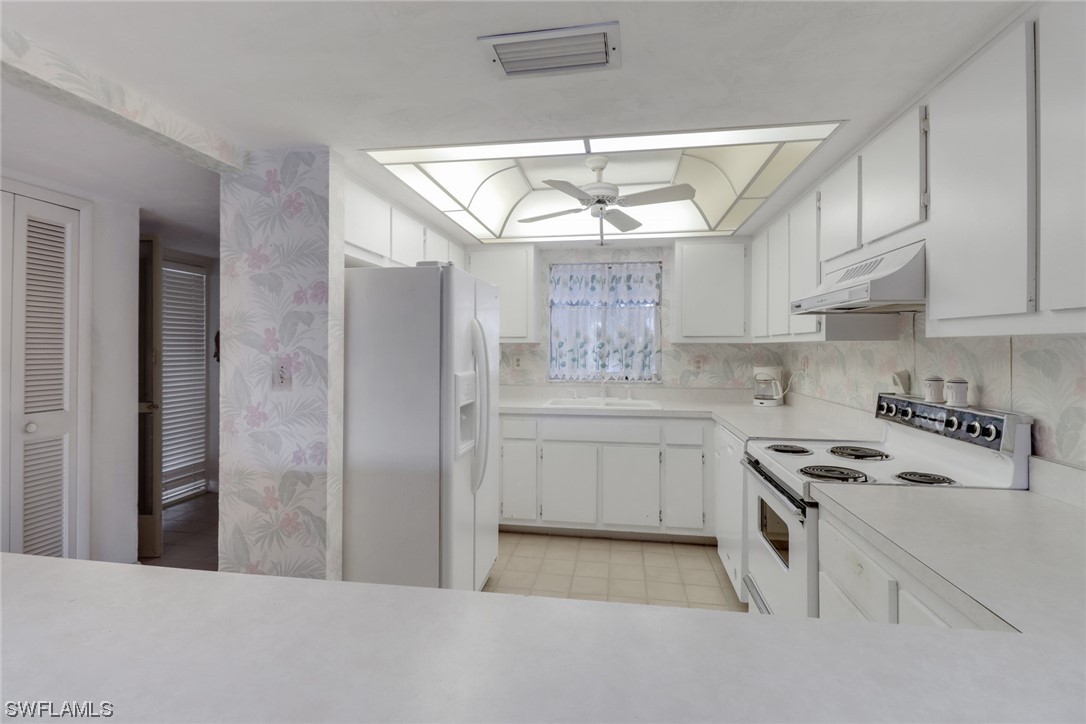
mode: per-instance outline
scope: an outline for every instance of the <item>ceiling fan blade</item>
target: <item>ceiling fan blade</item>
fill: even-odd
[[[580,207],[582,208],[570,209],[527,218],[517,219],[521,223],[530,223],[551,218],[572,214],[579,213],[585,210],[586,207]]]
[[[640,222],[622,211],[615,209],[608,209],[605,213],[603,218],[613,226],[623,232],[631,231],[643,225]]]
[[[562,180],[545,180],[542,182],[555,189],[586,203],[592,203],[596,201],[595,197],[589,194],[570,182]]]
[[[696,191],[690,184],[679,184],[635,193],[621,197],[616,201],[617,205],[626,207],[693,199]]]

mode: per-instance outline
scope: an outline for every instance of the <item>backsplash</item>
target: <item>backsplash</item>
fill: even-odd
[[[902,368],[912,373],[912,394],[919,394],[922,378],[933,373],[948,378],[959,375],[969,382],[969,404],[1016,411],[1034,416],[1033,447],[1034,455],[1086,469],[1086,336],[1045,336],[930,338],[925,336],[925,320],[922,314],[901,314],[898,340],[879,342],[795,343],[776,345],[787,370],[797,372],[791,391],[865,410],[870,409],[876,392],[892,390],[891,374]]]
[[[661,382],[656,384],[671,388],[712,388],[751,389],[752,366],[777,365],[782,363],[775,345],[771,348],[765,345],[743,344],[671,344],[671,298],[674,249],[670,247],[621,248],[597,248],[549,250],[541,251],[537,287],[542,290],[537,323],[540,327],[540,339],[549,340],[549,311],[546,298],[547,276],[550,265],[564,263],[661,261],[663,265],[661,300]],[[501,344],[500,381],[502,385],[546,385],[548,380],[549,356],[548,343],[538,344]],[[566,381],[562,385],[571,386],[578,384]],[[599,383],[584,383],[595,387]]]

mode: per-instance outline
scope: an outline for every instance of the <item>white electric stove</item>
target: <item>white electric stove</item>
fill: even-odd
[[[883,439],[870,441],[750,441],[745,455],[747,573],[742,582],[753,611],[801,617],[818,615],[817,506],[810,494],[811,483],[870,485],[907,485],[937,488],[984,488],[1027,489],[1031,419],[1014,413],[976,408],[957,408],[905,396],[879,394],[875,416],[886,422]]]

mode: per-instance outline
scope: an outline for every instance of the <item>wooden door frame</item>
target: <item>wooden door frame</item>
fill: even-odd
[[[90,507],[91,393],[91,324],[93,236],[94,222],[92,201],[72,196],[28,183],[12,176],[0,177],[0,190],[14,194],[73,209],[79,212],[79,247],[76,251],[77,284],[76,319],[76,434],[73,472],[74,520],[70,521],[75,533],[69,539],[69,556],[77,558],[90,559]],[[10,490],[10,429],[5,422],[0,464],[0,474],[5,497]],[[10,369],[10,304],[5,304],[6,314],[0,316],[0,337],[4,340],[3,353],[6,363],[3,368]],[[0,275],[0,283],[6,295],[11,293],[11,279]],[[3,537],[0,541],[3,550],[9,550],[8,527],[5,523]],[[9,260],[2,268],[9,277],[11,266]],[[5,400],[10,392],[5,386]],[[9,223],[13,219],[4,219],[2,223]],[[0,255],[6,257],[7,248]]]

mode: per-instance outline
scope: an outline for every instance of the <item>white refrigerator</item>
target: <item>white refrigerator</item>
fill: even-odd
[[[497,557],[499,512],[497,426],[499,300],[497,288],[449,264],[423,263],[416,267],[348,269],[346,273],[343,522],[343,580],[473,590],[481,590]]]

